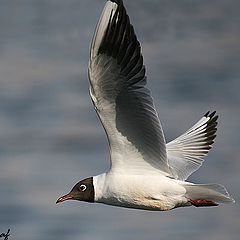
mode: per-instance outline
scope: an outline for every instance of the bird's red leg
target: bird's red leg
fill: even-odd
[[[195,200],[189,199],[189,201],[193,206],[198,207],[205,207],[214,206],[218,206],[219,204],[214,202],[210,200],[199,199]]]

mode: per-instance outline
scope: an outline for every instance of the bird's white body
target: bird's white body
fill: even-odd
[[[159,174],[147,175],[111,174],[113,173],[109,172],[93,177],[93,181],[95,192],[95,202],[111,205],[129,208],[134,208],[148,210],[154,210],[163,211],[170,210],[177,207],[190,205],[187,198],[185,197],[186,189],[181,185],[185,183],[184,182],[172,179]]]

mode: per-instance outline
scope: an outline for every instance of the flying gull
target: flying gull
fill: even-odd
[[[76,184],[70,192],[57,200],[58,203],[68,200],[86,201],[91,203],[95,202],[122,207],[149,210],[165,211],[184,206],[193,206],[197,207],[208,206],[216,206],[220,203],[230,203],[235,201],[229,195],[224,186],[217,184],[196,184],[184,181],[203,164],[203,159],[212,147],[217,131],[217,116],[215,112],[208,112],[192,127],[173,141],[166,143],[162,128],[149,90],[146,86],[145,68],[140,45],[125,9],[122,0],[108,0],[106,3],[95,31],[91,46],[89,67],[90,95],[96,111],[108,137],[110,151],[111,165],[110,170],[105,173],[82,180]]]

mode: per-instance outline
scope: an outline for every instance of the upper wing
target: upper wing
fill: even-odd
[[[149,90],[145,87],[146,83],[145,70],[141,49],[128,16],[121,0],[107,1],[95,32],[91,48],[89,68],[90,86],[90,94],[98,114],[108,137],[112,164],[112,170],[119,171],[155,171],[159,170],[166,175],[171,175],[170,170],[167,162],[165,140],[161,126]]]
[[[217,122],[218,116],[215,115],[216,112],[211,113],[207,112],[197,123],[183,134],[171,142],[167,143],[167,155],[169,162],[169,164],[175,177],[181,180],[185,180],[195,171],[201,166],[203,161],[203,157],[207,155],[209,151],[212,147],[212,145],[216,136],[217,126]]]

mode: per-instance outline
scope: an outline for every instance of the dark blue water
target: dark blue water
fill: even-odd
[[[216,182],[224,184],[236,200],[235,204],[206,209],[186,208],[164,213],[122,209],[101,205],[76,202],[70,202],[60,205],[55,205],[56,198],[67,192],[80,179],[103,172],[109,167],[109,161],[106,137],[92,107],[88,92],[87,67],[90,41],[104,2],[100,0],[49,0],[2,0],[0,6],[0,204],[0,233],[11,229],[11,239],[58,240],[66,239],[99,240],[117,239],[148,240],[158,239],[183,240],[187,239],[202,240],[238,240],[240,232],[240,208],[239,204],[240,166],[240,93],[240,17],[239,13],[240,5],[239,0],[197,1],[187,1],[145,0],[125,1],[139,39],[142,44],[149,83],[168,141],[177,136],[189,127],[208,110],[216,110],[220,116],[218,134],[215,145],[201,169],[190,177],[192,182]]]

